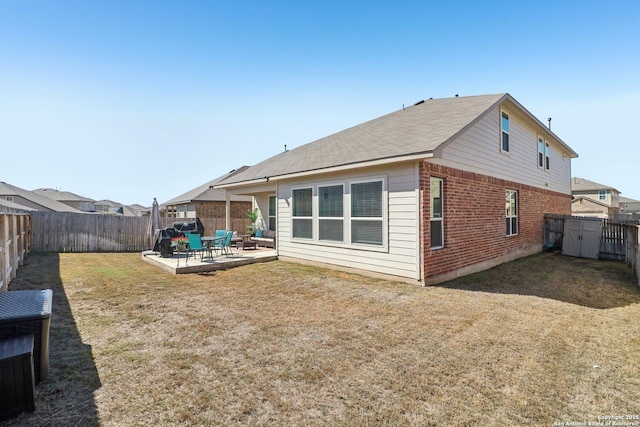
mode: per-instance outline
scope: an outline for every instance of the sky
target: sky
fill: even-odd
[[[545,124],[550,116],[552,130],[580,155],[572,161],[572,175],[614,187],[627,197],[640,200],[640,143],[635,125],[640,121],[640,1],[405,1],[401,2],[353,1],[134,1],[0,0],[0,180],[25,189],[54,188],[95,199],[150,206],[155,196],[161,204],[242,165],[252,165],[283,151],[285,145],[290,149],[391,112],[423,99],[508,92]]]

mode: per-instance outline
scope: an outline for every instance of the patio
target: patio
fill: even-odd
[[[159,253],[152,251],[146,251],[142,252],[142,259],[147,262],[173,274],[201,273],[227,269],[250,264],[278,260],[277,254],[275,249],[269,248],[258,247],[254,249],[244,249],[232,248],[232,255],[220,255],[209,258],[200,259],[200,255],[190,256],[187,261],[185,252],[174,253],[172,257],[161,257]]]

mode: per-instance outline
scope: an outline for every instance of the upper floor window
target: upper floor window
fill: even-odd
[[[430,179],[430,243],[431,249],[436,249],[444,247],[443,207],[443,179],[432,177]]]
[[[510,129],[509,116],[507,112],[501,111],[501,150],[505,152],[509,152],[509,141]]]
[[[292,234],[293,238],[302,238],[313,239],[313,213],[312,206],[313,192],[312,188],[302,188],[292,190],[292,223],[293,227]]]
[[[325,240],[341,242],[344,241],[344,218],[343,195],[344,191],[342,185],[334,185],[330,186],[324,186],[318,187],[318,214],[319,240]]]
[[[598,194],[599,200],[606,200],[607,198],[607,191],[605,190],[599,190]]]
[[[539,168],[543,168],[544,164],[544,142],[542,138],[538,136],[538,160],[537,160]]]
[[[351,242],[354,243],[383,246],[383,181],[372,181],[372,182],[351,183]]]
[[[517,191],[511,190],[506,190],[505,197],[506,226],[506,236],[516,235],[518,232],[517,209]]]
[[[549,143],[545,142],[545,169],[548,170],[550,169],[550,148]]]

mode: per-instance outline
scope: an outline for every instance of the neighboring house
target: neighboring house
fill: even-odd
[[[571,189],[573,198],[572,207],[572,215],[581,216],[591,216],[603,218],[614,218],[619,212],[619,198],[620,192],[615,188],[587,180],[583,178],[575,177],[571,179]]]
[[[577,196],[572,201],[572,210],[571,214],[575,216],[606,218],[611,218],[612,214],[611,212],[612,208],[611,206],[603,202],[584,196]]]
[[[99,213],[108,214],[118,214],[126,216],[141,216],[139,211],[121,203],[112,200],[104,199],[105,200],[95,201],[95,211]]]
[[[640,201],[620,196],[622,197],[619,198],[620,214],[624,215],[635,214],[640,214]]]
[[[393,276],[432,284],[477,271],[543,250],[544,213],[567,214],[571,212],[571,159],[578,155],[509,94],[430,99],[277,155],[220,182],[217,187],[234,194],[253,195],[261,215],[261,225],[276,228],[277,254],[281,258]]]
[[[46,196],[8,184],[4,182],[0,182],[0,198],[31,209],[39,211],[60,212],[68,212],[81,213],[81,211],[77,209]]]
[[[161,204],[161,210],[164,218],[177,220],[190,218],[217,219],[216,224],[204,224],[206,230],[232,222],[234,226],[228,224],[227,229],[239,228],[237,230],[241,235],[248,224],[247,211],[252,210],[252,196],[234,195],[229,196],[229,207],[227,211],[227,193],[223,190],[213,188],[217,183],[226,178],[231,177],[246,170],[248,166],[244,166],[195,188],[166,202]]]
[[[58,201],[79,210],[86,212],[96,212],[95,202],[94,200],[66,191],[61,191],[56,189],[46,188],[33,190],[33,192],[50,198]]]

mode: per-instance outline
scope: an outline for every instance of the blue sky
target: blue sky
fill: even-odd
[[[429,1],[386,2],[215,1],[0,1],[0,180],[30,190],[43,187],[59,188],[92,198],[150,205],[154,196],[162,203],[244,164],[252,165],[284,150],[303,144],[427,98],[509,92],[544,123],[552,116],[552,129],[581,156],[572,163],[573,175],[614,186],[626,197],[640,199],[638,132],[635,126],[640,119],[640,1],[495,2]]]

